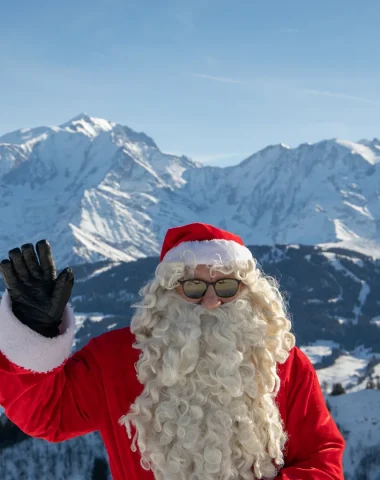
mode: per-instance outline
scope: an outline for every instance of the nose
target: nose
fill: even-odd
[[[219,298],[216,294],[214,288],[210,285],[209,285],[207,290],[203,298],[202,299],[201,304],[204,308],[211,309],[209,310],[214,309],[220,306],[222,302],[221,302]]]

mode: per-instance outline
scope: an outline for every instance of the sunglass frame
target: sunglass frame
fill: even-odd
[[[191,278],[184,280],[178,280],[178,283],[181,285],[183,293],[185,294],[187,298],[194,300],[197,300],[203,298],[207,291],[209,286],[212,285],[216,295],[220,298],[232,298],[238,293],[242,280],[226,277],[228,278],[220,278],[217,280],[213,282],[206,281],[202,279],[195,278]],[[222,296],[218,294],[215,287],[218,282],[219,282],[225,280],[232,280],[236,282],[237,282],[237,287],[236,291],[237,292],[232,295],[228,296]],[[196,281],[205,284],[205,289],[203,293],[200,297],[191,297],[187,295],[185,291],[184,284],[187,282],[193,282]]]

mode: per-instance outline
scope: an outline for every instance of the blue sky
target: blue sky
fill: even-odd
[[[378,60],[380,47],[380,1],[367,1],[247,0],[91,0],[56,2],[44,0],[0,3],[0,134],[22,127],[60,124],[81,112],[115,121],[152,136],[163,151],[189,155],[197,160],[218,165],[233,164],[269,144],[282,142],[292,146],[334,137],[356,140],[380,136],[379,112],[380,106],[380,64]]]

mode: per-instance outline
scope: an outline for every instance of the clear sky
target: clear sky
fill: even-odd
[[[163,151],[188,155],[203,162],[222,165],[233,164],[269,144],[284,142],[291,146],[333,137],[355,140],[380,136],[379,114],[380,106],[380,1],[301,0],[66,0],[61,2],[49,0],[2,1],[0,7],[0,134],[23,127],[61,124],[81,112],[121,123],[151,136]]]

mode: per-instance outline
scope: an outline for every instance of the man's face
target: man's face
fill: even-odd
[[[186,296],[181,285],[176,288],[177,293],[183,298],[190,303],[199,304],[203,307],[211,310],[216,308],[225,303],[231,302],[236,299],[239,295],[242,288],[241,283],[237,292],[233,297],[225,298],[218,297],[212,285],[209,285],[205,294],[201,299],[191,299]],[[214,282],[222,278],[236,278],[235,274],[224,274],[220,272],[215,271],[212,276],[209,268],[205,265],[199,265],[195,268],[194,275],[194,279],[203,280],[211,282]]]

